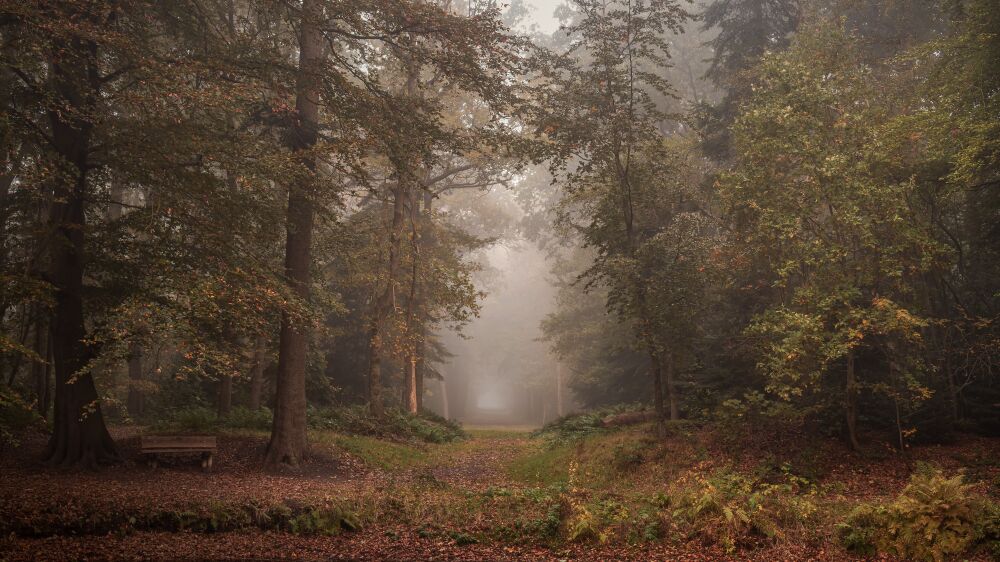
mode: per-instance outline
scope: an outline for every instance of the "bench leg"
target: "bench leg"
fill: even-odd
[[[213,453],[204,453],[202,458],[201,465],[203,469],[207,471],[211,469],[213,464]]]
[[[158,459],[156,455],[148,455],[148,461],[147,459],[148,464],[151,468],[155,470],[158,466]]]

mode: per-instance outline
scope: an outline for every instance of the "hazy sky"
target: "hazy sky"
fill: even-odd
[[[546,33],[550,33],[558,29],[559,22],[553,15],[555,8],[564,0],[525,0],[525,4],[530,8],[532,22],[537,25],[540,31]]]

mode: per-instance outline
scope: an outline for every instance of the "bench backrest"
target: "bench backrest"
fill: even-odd
[[[214,436],[140,436],[140,447],[144,450],[205,450],[217,448],[217,438]]]

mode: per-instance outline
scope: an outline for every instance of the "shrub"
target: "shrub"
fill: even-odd
[[[863,504],[854,509],[838,528],[840,538],[846,548],[861,553],[888,552],[905,559],[937,561],[963,553],[979,540],[988,540],[989,528],[983,522],[988,519],[990,504],[974,496],[970,485],[966,484],[962,473],[947,478],[941,470],[922,465],[911,477],[910,483],[894,501],[886,505]]]
[[[816,513],[817,508],[811,497],[816,491],[810,487],[807,494],[803,495],[801,482],[793,479],[779,484],[770,484],[725,470],[718,470],[706,477],[698,473],[691,479],[682,480],[680,488],[671,499],[671,504],[675,506],[672,516],[690,525],[692,533],[712,543],[719,544],[730,554],[740,546],[761,539],[780,539],[784,537],[784,530],[788,525],[804,523]]]
[[[540,437],[544,439],[551,445],[556,445],[569,441],[578,440],[607,430],[603,424],[603,419],[611,415],[641,410],[645,407],[640,404],[623,404],[603,408],[589,412],[569,414],[553,421],[532,433],[532,437]]]
[[[15,448],[19,443],[15,435],[30,428],[40,428],[44,427],[44,421],[22,397],[8,387],[0,385],[0,450],[7,446],[15,446]]]
[[[314,429],[327,429],[353,434],[373,436],[406,441],[417,441],[435,443],[448,443],[465,438],[466,434],[456,422],[445,419],[430,412],[421,412],[417,416],[396,408],[387,410],[383,419],[374,418],[365,405],[353,405],[333,408],[311,409],[307,412],[308,425]]]
[[[254,411],[244,407],[233,408],[228,417],[219,417],[215,410],[202,406],[193,406],[174,411],[169,417],[154,422],[151,427],[155,431],[164,431],[188,433],[211,433],[226,429],[247,429],[263,431],[271,430],[273,416],[272,412],[265,407]]]

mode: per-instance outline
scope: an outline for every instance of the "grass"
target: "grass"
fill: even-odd
[[[373,437],[360,435],[351,435],[326,431],[317,432],[320,442],[330,443],[360,459],[368,466],[392,471],[422,466],[427,463],[429,457],[428,452],[410,444],[390,442]]]

